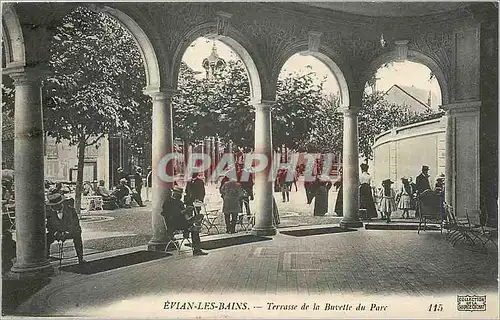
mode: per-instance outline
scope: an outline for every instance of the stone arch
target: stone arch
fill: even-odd
[[[26,61],[24,38],[20,22],[16,12],[12,4],[3,4],[3,11],[2,15],[3,25],[3,41],[5,42],[4,47],[6,59],[6,66],[24,66]]]
[[[445,105],[449,103],[449,85],[447,79],[448,79],[440,66],[433,59],[422,53],[414,50],[408,50],[407,56],[407,60],[413,62],[422,64],[429,68],[433,72],[437,79],[440,87],[442,100],[442,105]],[[380,67],[386,63],[398,60],[398,55],[396,50],[381,55],[372,61],[370,65],[367,70],[363,74],[361,84],[364,85],[369,79]]]
[[[348,107],[350,104],[350,92],[348,83],[351,83],[349,74],[345,72],[346,68],[341,68],[342,64],[342,58],[332,50],[326,46],[320,45],[319,50],[314,52],[308,51],[308,43],[305,41],[297,43],[289,48],[281,57],[277,70],[281,70],[288,59],[293,55],[297,53],[306,53],[318,59],[327,66],[339,84],[341,99],[341,107]],[[335,62],[336,61],[340,62],[340,66]]]
[[[177,85],[178,74],[182,58],[189,45],[195,40],[200,37],[210,37],[218,40],[229,46],[232,50],[236,52],[242,60],[249,77],[250,93],[252,102],[259,102],[267,97],[265,91],[264,93],[261,79],[266,77],[260,71],[265,69],[261,67],[260,59],[254,55],[250,55],[249,44],[250,42],[245,39],[243,35],[233,28],[229,27],[226,35],[216,35],[215,32],[217,26],[216,23],[207,23],[198,26],[185,33],[180,43],[177,47],[173,56],[172,75],[172,81]]]
[[[146,85],[148,89],[157,89],[161,87],[161,80],[159,64],[155,50],[148,36],[136,21],[120,10],[107,6],[102,6],[97,10],[107,14],[114,18],[128,30],[136,42],[138,46],[145,68],[146,80]]]

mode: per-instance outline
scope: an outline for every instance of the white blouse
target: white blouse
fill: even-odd
[[[359,182],[360,184],[367,183],[369,186],[371,183],[371,177],[369,173],[363,172],[362,172],[359,177]]]

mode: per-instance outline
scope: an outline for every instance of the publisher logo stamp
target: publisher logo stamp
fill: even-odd
[[[482,296],[476,295],[457,295],[457,310],[460,311],[486,311],[486,295]]]

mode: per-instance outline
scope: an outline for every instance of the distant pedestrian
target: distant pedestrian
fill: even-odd
[[[136,167],[135,173],[134,175],[135,189],[138,195],[137,197],[141,200],[138,203],[142,204],[142,191],[143,183],[142,168],[140,167]]]
[[[360,183],[359,192],[360,203],[359,207],[366,210],[366,217],[362,217],[369,220],[372,218],[376,218],[378,217],[376,208],[374,202],[372,193],[371,182],[371,177],[369,173],[368,174],[369,165],[365,163],[360,164],[361,172],[359,178]]]
[[[339,175],[338,179],[334,183],[334,185],[337,191],[337,195],[334,212],[335,212],[337,216],[343,216],[343,183],[342,172],[342,168],[340,168],[339,171]]]
[[[289,202],[290,200],[290,189],[291,181],[287,181],[287,176],[288,172],[287,169],[281,168],[278,172],[278,181],[281,193],[282,193],[282,201],[285,202]]]
[[[314,187],[316,191],[315,199],[314,212],[314,216],[324,216],[328,211],[328,193],[332,186],[332,184],[328,176],[323,175],[317,177],[315,182],[316,186]]]
[[[238,217],[238,214],[242,212],[241,200],[244,196],[244,190],[234,177],[233,177],[221,187],[220,191],[223,199],[223,206],[222,210],[225,216],[226,230],[227,233],[235,233],[236,225]]]
[[[421,171],[421,172],[416,178],[416,183],[415,190],[417,202],[416,205],[416,210],[417,208],[416,215],[418,217],[420,217],[419,207],[418,202],[418,198],[421,193],[426,190],[431,189],[430,183],[429,180],[429,168],[427,165],[423,165]]]
[[[404,219],[408,219],[410,218],[409,211],[411,208],[411,199],[413,192],[408,178],[404,176],[404,177],[401,178],[402,185],[397,195],[398,210],[403,210],[402,217]]]
[[[205,195],[206,193],[205,188],[205,184],[203,180],[199,178],[199,173],[193,173],[191,179],[186,184],[185,190],[184,203],[188,206],[192,206],[195,201],[204,202]]]
[[[409,177],[408,180],[410,186],[412,191],[411,198],[411,209],[414,210],[416,209],[416,185],[413,181],[412,177]]]
[[[445,178],[444,174],[441,174],[436,177],[434,192],[438,195],[439,199],[440,215],[443,219],[446,217],[445,214],[444,206],[445,198]]]
[[[380,196],[380,210],[385,218],[387,219],[387,223],[391,222],[391,216],[392,212],[396,210],[395,197],[395,192],[391,186],[394,183],[389,179],[385,179],[387,180],[382,181],[382,188]]]

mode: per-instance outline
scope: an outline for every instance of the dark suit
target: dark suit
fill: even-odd
[[[192,205],[195,200],[197,200],[203,202],[205,197],[205,186],[204,181],[198,178],[195,178],[188,182],[185,189],[186,194],[185,197],[185,203],[188,205]]]
[[[83,258],[83,244],[81,236],[81,229],[76,211],[73,207],[63,205],[63,214],[62,219],[58,219],[57,211],[50,206],[47,206],[46,212],[47,220],[47,253],[50,254],[50,245],[56,240],[69,239],[73,239],[76,253],[79,259]]]
[[[428,189],[432,189],[431,188],[429,180],[429,177],[425,175],[422,173],[420,173],[416,178],[416,190],[417,194],[419,194]]]
[[[197,228],[193,228],[193,222],[185,219],[183,212],[186,208],[184,204],[181,200],[171,198],[164,201],[161,214],[164,218],[166,222],[167,226],[167,235],[169,239],[172,239],[175,230],[182,230],[185,238],[189,236],[190,231],[194,250],[199,250],[201,243],[199,232]],[[202,219],[204,215],[198,215],[198,217]]]
[[[429,179],[429,177],[422,172],[416,177],[415,190],[417,195],[416,212],[416,217],[420,217],[420,206],[418,197],[422,192],[426,190],[431,189]]]

